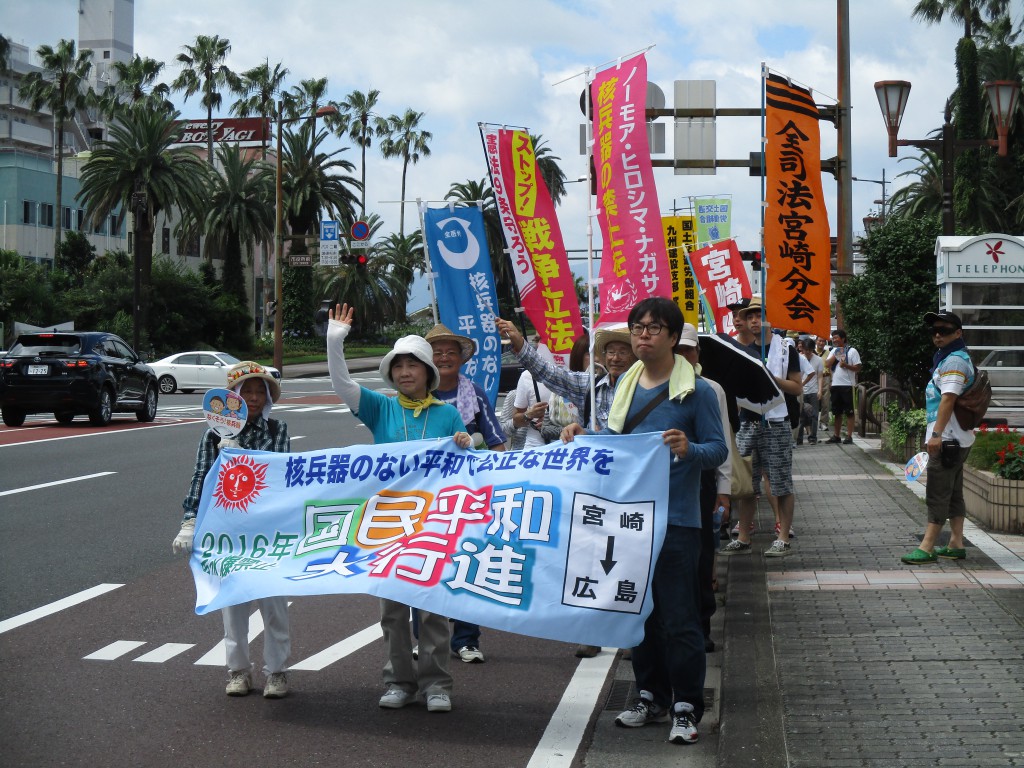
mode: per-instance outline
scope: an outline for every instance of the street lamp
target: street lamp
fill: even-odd
[[[273,366],[283,372],[283,307],[282,278],[283,244],[284,239],[283,228],[283,193],[282,178],[283,174],[282,155],[282,125],[311,119],[330,114],[336,114],[338,110],[330,105],[319,108],[314,114],[287,119],[283,119],[283,101],[279,100],[277,104],[276,156],[275,235],[275,293]]]
[[[851,177],[852,181],[880,184],[882,188],[881,199],[873,202],[880,203],[880,224],[884,226],[886,218],[886,185],[891,182],[886,179],[886,173],[883,167],[881,180],[877,180],[855,177]],[[865,219],[865,224],[866,226],[867,219]]]
[[[996,147],[999,157],[1007,157],[1007,136],[1020,87],[1018,83],[1011,81],[994,81],[985,83],[997,129],[998,140],[972,139],[956,139],[951,113],[951,105],[947,102],[940,139],[902,140],[897,139],[898,132],[911,87],[911,83],[906,81],[878,81],[874,86],[889,138],[889,157],[896,157],[898,146],[909,146],[940,151],[942,164],[942,201],[943,235],[955,235],[955,226],[953,204],[954,166],[956,155],[967,149],[987,145]]]

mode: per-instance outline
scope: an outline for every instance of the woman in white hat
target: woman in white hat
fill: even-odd
[[[355,311],[345,303],[330,311],[327,338],[328,365],[334,390],[353,412],[371,431],[377,444],[454,436],[456,444],[463,448],[471,447],[471,439],[457,409],[430,395],[440,379],[430,344],[421,336],[401,336],[379,365],[381,378],[398,391],[396,399],[357,384],[350,378],[344,354],[344,341],[352,327]],[[413,660],[408,605],[381,598],[381,625],[390,656],[382,672],[387,689],[378,703],[381,708],[400,709],[422,695],[430,712],[446,712],[451,710],[452,679],[449,668],[450,627],[447,617],[419,610],[419,651],[417,659]]]
[[[270,418],[271,407],[281,396],[280,384],[265,367],[256,362],[244,361],[234,365],[227,372],[227,384],[247,405],[247,421],[235,439],[224,439],[212,429],[208,429],[201,439],[188,495],[183,503],[184,513],[181,530],[172,543],[173,553],[190,553],[193,547],[197,511],[202,492],[204,479],[215,461],[220,448],[229,445],[251,450],[290,452],[290,441],[286,423]],[[267,597],[257,601],[264,623],[264,672],[266,679],[263,695],[267,698],[283,698],[287,693],[286,663],[290,652],[290,630],[286,597]],[[228,696],[246,696],[252,689],[252,667],[249,657],[249,602],[222,609],[229,680],[225,690]]]

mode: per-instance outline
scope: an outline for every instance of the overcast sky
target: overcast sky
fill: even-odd
[[[409,169],[407,197],[441,201],[451,183],[484,178],[486,171],[477,125],[478,121],[523,126],[544,136],[570,180],[587,172],[578,147],[583,76],[555,85],[583,71],[648,46],[649,79],[663,89],[671,106],[674,79],[714,79],[719,107],[760,107],[760,62],[813,88],[818,104],[831,103],[837,94],[836,3],[825,0],[724,0],[703,3],[672,0],[518,0],[509,3],[484,0],[333,0],[217,0],[135,0],[135,52],[167,63],[164,80],[171,81],[179,71],[173,57],[199,34],[228,37],[233,47],[227,64],[239,72],[268,59],[291,70],[290,85],[308,77],[329,77],[329,98],[340,100],[353,90],[380,90],[380,114],[425,111],[424,127],[433,133],[432,155]],[[872,85],[878,79],[906,79],[914,84],[901,134],[905,138],[922,138],[941,124],[944,101],[955,86],[953,55],[960,28],[950,21],[930,27],[910,19],[915,0],[850,0],[854,175],[879,181],[884,168],[889,180],[915,163],[887,158],[886,135]],[[690,195],[732,194],[735,214],[734,233],[742,250],[759,248],[760,181],[741,169],[721,169],[713,176],[675,176],[668,168],[655,171],[662,212],[687,205]],[[78,0],[34,0],[6,4],[0,16],[1,31],[31,49],[66,38],[77,39]],[[401,162],[382,160],[375,146],[367,155],[367,208],[385,217],[385,232],[398,230],[398,205],[380,202],[399,199]],[[743,158],[759,148],[760,123],[756,118],[718,118],[718,157]],[[559,214],[568,249],[586,248],[586,185],[572,185]],[[854,182],[854,232],[880,196],[881,184]],[[836,132],[831,123],[821,122],[823,157],[835,155]],[[822,177],[835,236],[835,185],[830,174]],[[174,96],[185,118],[204,116],[196,96],[186,103]],[[407,232],[419,226],[407,208]],[[350,149],[345,155],[358,165],[358,150]],[[908,180],[898,178],[888,194]]]

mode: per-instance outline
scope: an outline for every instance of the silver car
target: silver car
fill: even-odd
[[[172,394],[176,389],[188,394],[198,389],[203,390],[226,386],[227,369],[241,361],[228,353],[213,351],[193,351],[171,355],[160,360],[149,364],[158,377],[158,387],[162,394]],[[265,366],[275,378],[280,379],[282,375],[275,367]]]

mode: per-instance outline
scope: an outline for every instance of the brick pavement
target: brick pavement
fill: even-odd
[[[906,484],[883,467],[875,443],[859,440],[855,446],[818,445],[795,448],[794,472],[797,491],[794,554],[768,561],[757,554],[770,544],[773,521],[767,504],[760,505],[754,555],[721,558],[727,589],[724,614],[726,648],[722,672],[721,713],[717,765],[912,768],[920,766],[1024,766],[1024,567],[1022,537],[991,535],[968,523],[968,559],[918,567],[902,566],[898,557],[918,544],[925,522],[925,504]]]

